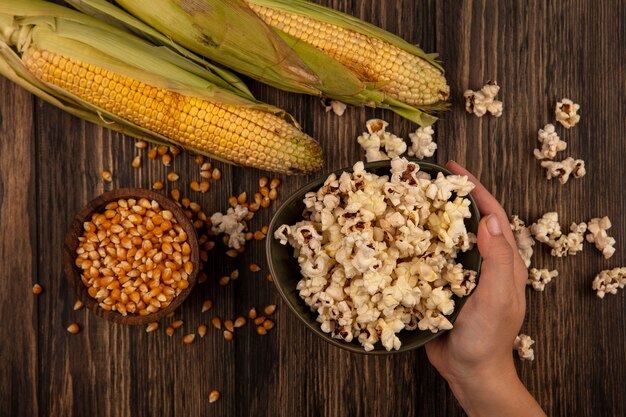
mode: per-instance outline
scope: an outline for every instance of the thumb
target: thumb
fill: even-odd
[[[479,251],[483,259],[481,270],[479,288],[487,289],[492,292],[505,294],[515,290],[514,266],[515,258],[515,252],[503,234],[504,226],[509,227],[508,222],[503,225],[502,220],[495,214],[492,214],[482,219],[479,225],[477,240]]]

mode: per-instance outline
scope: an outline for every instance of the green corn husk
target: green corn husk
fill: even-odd
[[[194,55],[169,40],[168,47],[154,45],[123,30],[76,11],[54,4],[38,0],[0,0],[0,73],[32,93],[71,114],[121,133],[162,145],[181,146],[179,142],[126,120],[56,86],[39,80],[26,69],[20,55],[30,46],[62,55],[77,61],[85,62],[118,74],[141,81],[149,85],[204,100],[270,113],[299,129],[297,122],[283,110],[256,100],[241,80],[229,71],[194,57],[193,61],[181,55]],[[194,147],[193,151],[230,164],[234,162]],[[152,31],[155,37],[162,38],[160,34]],[[311,140],[318,149],[318,144]]]
[[[426,112],[444,110],[448,105],[445,101],[420,105],[409,105],[384,93],[384,83],[374,83],[363,80],[354,72],[324,52],[277,29],[267,31],[268,27],[262,19],[258,18],[256,24],[251,23],[250,15],[242,12],[243,8],[250,8],[244,0],[155,0],[148,2],[141,0],[117,0],[118,4],[162,34],[192,51],[255,79],[283,90],[326,97],[353,105],[386,108],[421,125],[430,125],[438,119]],[[301,0],[254,0],[253,3],[307,16],[382,40],[424,60],[442,73],[442,68],[435,60],[437,54],[426,54],[419,48],[377,27],[345,14]],[[260,48],[258,42],[249,42],[264,36],[273,46],[280,45],[280,51],[289,50],[300,59],[306,71],[314,76],[304,82],[293,78],[274,77],[278,68],[288,71],[293,65],[272,57],[272,50]],[[87,13],[106,17],[128,25],[132,17],[103,0],[67,0],[71,4]],[[132,29],[154,39],[154,35],[141,28],[136,22],[130,23]],[[223,33],[236,34],[227,38]],[[159,39],[160,43],[167,44],[167,40]],[[214,41],[207,45],[206,38]]]

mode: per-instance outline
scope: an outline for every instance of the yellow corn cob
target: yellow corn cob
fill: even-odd
[[[379,89],[393,98],[414,106],[434,104],[447,99],[449,95],[449,88],[441,71],[423,59],[382,40],[372,37],[300,14],[292,13],[259,5],[246,0],[250,8],[270,26],[280,30],[323,51],[359,75],[362,80],[386,83]]]
[[[22,62],[29,72],[42,82],[56,86],[94,105],[146,129],[156,132],[187,148],[209,153],[242,165],[289,174],[315,171],[321,167],[322,162],[320,145],[293,125],[273,114],[242,106],[222,104],[177,93],[163,88],[159,88],[128,77],[45,50],[40,50],[31,45],[22,56]]]

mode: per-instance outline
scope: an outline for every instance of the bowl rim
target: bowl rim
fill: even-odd
[[[365,351],[362,346],[355,343],[333,338],[323,332],[317,322],[312,324],[303,317],[291,303],[284,290],[279,284],[280,280],[277,276],[272,258],[272,250],[273,232],[282,211],[293,204],[296,200],[301,199],[300,193],[306,189],[311,189],[321,186],[331,174],[339,175],[344,172],[352,172],[354,165],[346,167],[322,175],[299,188],[277,209],[272,218],[268,228],[268,234],[265,247],[267,261],[270,272],[274,278],[273,282],[283,300],[300,321],[310,330],[330,344],[357,354],[372,355],[388,355],[408,352],[420,347],[448,332],[448,330],[441,330],[436,333],[427,334],[421,343],[407,346],[403,344],[398,350],[375,349],[370,351]],[[441,172],[445,175],[456,175],[445,167],[434,163],[421,161],[413,158],[405,158],[410,162],[416,163],[420,168],[425,167]],[[366,171],[379,168],[390,167],[391,160],[382,160],[384,161],[365,162],[363,167]],[[463,197],[469,199],[472,210],[472,215],[476,214],[475,218],[478,224],[481,218],[479,210],[471,193]],[[477,256],[476,280],[478,284],[482,263],[482,258],[479,252]],[[474,291],[462,299],[466,300],[473,295]],[[456,320],[456,316],[450,320],[453,325]]]
[[[81,302],[98,317],[118,323],[132,325],[142,325],[159,320],[180,306],[191,292],[196,283],[200,268],[199,245],[196,233],[192,223],[185,215],[183,211],[176,203],[165,196],[154,191],[141,188],[118,188],[106,192],[89,201],[73,218],[65,234],[64,247],[64,272],[67,280]],[[126,199],[133,198],[137,200],[143,198],[156,201],[162,209],[171,211],[187,235],[187,241],[191,247],[191,259],[194,269],[188,278],[189,286],[181,291],[166,308],[144,316],[137,314],[122,315],[116,311],[110,311],[100,308],[98,302],[88,294],[86,286],[82,283],[80,270],[75,265],[75,251],[78,245],[78,237],[82,235],[84,222],[96,211],[100,211],[109,203],[114,202],[122,198]]]

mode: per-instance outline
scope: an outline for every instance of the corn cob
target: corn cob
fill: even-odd
[[[60,100],[65,105],[70,102],[78,115],[91,114],[90,121],[111,117],[124,132],[127,125],[130,133],[137,136],[169,141],[186,148],[234,163],[289,174],[310,172],[319,169],[322,163],[320,146],[279,110],[251,100],[240,91],[232,92],[188,73],[174,74],[172,79],[162,80],[159,74],[145,73],[146,82],[140,80],[142,72],[118,61],[121,56],[97,55],[91,48],[97,44],[98,35],[94,33],[94,43],[88,47],[76,41],[90,37],[75,26],[77,21],[89,28],[92,22],[91,18],[55,5],[45,4],[42,9],[58,13],[52,26],[48,20],[39,26],[31,23],[20,27],[21,17],[7,18],[7,0],[0,0],[0,31],[8,42],[0,46],[0,72],[55,104]],[[110,49],[119,47],[124,40],[128,48],[141,41],[124,32],[97,23],[111,38]],[[190,68],[190,63],[164,54],[165,59],[159,63],[166,68],[173,61]],[[145,50],[132,50],[140,60],[143,55],[155,59],[154,51],[149,47]],[[28,5],[36,16],[41,17],[41,11],[35,9],[44,2],[27,0]],[[72,45],[65,53],[61,52],[63,45]],[[202,74],[200,69],[194,68],[195,73]]]
[[[353,17],[303,0],[151,0],[117,0],[118,4],[166,36],[161,42],[166,45],[172,39],[199,54],[280,89],[332,98],[351,105],[387,108],[421,125],[430,125],[437,119],[426,112],[446,109],[449,90],[441,67],[434,59],[436,55],[428,54],[398,37]],[[243,38],[256,39],[265,36],[282,51],[289,50],[297,55],[314,78],[301,81],[285,77],[278,80],[274,75],[280,67],[292,68],[279,59],[270,62],[271,58],[254,43],[244,42]],[[66,0],[73,5],[89,14],[103,15],[129,25],[153,39],[153,34],[147,33],[137,25],[142,23],[103,0]],[[274,35],[250,21],[248,14],[238,20],[236,12],[245,6],[263,26],[272,27]],[[237,54],[228,52],[237,49]]]
[[[356,73],[362,81],[382,83],[380,90],[388,94],[393,98],[414,106],[435,104],[448,98],[450,90],[441,71],[423,58],[409,53],[381,39],[370,36],[301,14],[287,12],[278,8],[268,7],[246,0],[251,9],[269,25],[323,51]]]

